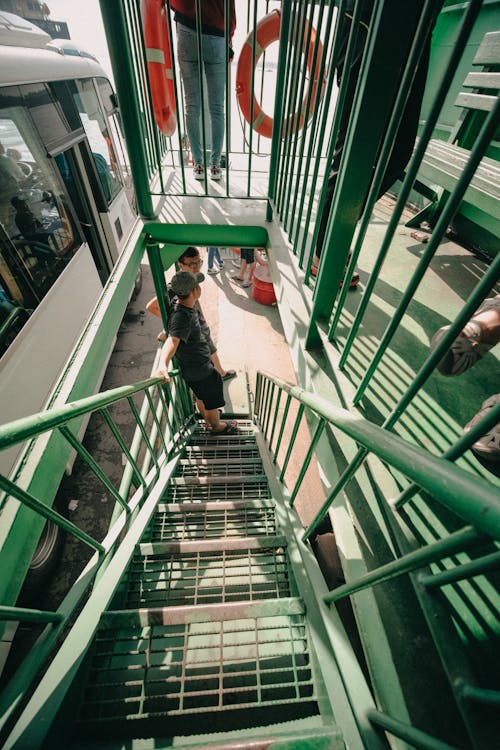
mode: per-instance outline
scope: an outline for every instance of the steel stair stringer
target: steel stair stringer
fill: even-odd
[[[34,750],[42,746],[45,736],[65,697],[92,642],[102,614],[111,601],[144,531],[161,500],[164,490],[175,470],[180,457],[180,452],[161,467],[156,483],[137,515],[105,572],[90,595],[84,607],[6,740],[2,750]]]

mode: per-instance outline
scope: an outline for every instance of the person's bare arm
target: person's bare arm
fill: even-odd
[[[157,297],[155,297],[149,301],[146,305],[146,310],[154,315],[158,317],[161,317],[161,312],[158,301]]]
[[[168,370],[168,366],[176,352],[180,341],[178,337],[168,336],[161,350],[158,369],[155,376],[163,377],[165,381],[169,381]]]

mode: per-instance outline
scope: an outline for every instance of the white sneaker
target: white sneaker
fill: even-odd
[[[219,167],[215,165],[211,165],[210,170],[210,176],[212,180],[216,180],[217,181],[221,179],[222,175],[222,171]]]
[[[216,268],[212,267],[213,268],[207,269],[207,273],[210,275],[215,275],[219,272],[218,271]]]
[[[204,178],[204,167],[200,164],[195,164],[193,168],[193,173],[194,179],[199,180],[203,180]]]

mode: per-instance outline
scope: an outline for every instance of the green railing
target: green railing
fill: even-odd
[[[488,723],[488,710],[496,710],[500,701],[500,692],[495,674],[485,668],[485,643],[491,643],[493,657],[498,636],[498,624],[494,624],[499,602],[494,576],[500,565],[500,505],[498,487],[453,465],[450,461],[468,449],[482,434],[500,421],[500,403],[443,457],[437,457],[351,412],[332,406],[331,402],[260,371],[257,376],[255,414],[282,482],[295,453],[301,465],[297,478],[288,489],[291,506],[295,502],[304,478],[316,459],[319,441],[329,435],[339,441],[339,434],[349,437],[358,448],[353,460],[347,464],[323,505],[303,533],[302,542],[310,543],[327,515],[346,502],[348,482],[359,477],[363,461],[373,456],[411,481],[412,493],[406,492],[397,499],[378,496],[380,515],[394,544],[394,558],[378,564],[372,547],[372,569],[334,588],[325,599],[325,603],[332,604],[368,588],[372,589],[409,574],[464,720],[477,747],[489,747],[493,740],[494,722]],[[468,617],[484,618],[485,628],[475,653],[471,637],[467,645],[461,643],[460,624]],[[426,510],[430,513],[429,520],[440,517],[442,522],[433,529],[434,541],[424,541],[410,523]],[[390,732],[413,743],[415,747],[442,747],[440,741],[419,743],[413,727],[392,725]],[[312,430],[304,459],[302,441],[295,440],[303,426]],[[374,716],[369,719],[379,726],[389,728],[383,717]],[[421,495],[412,503],[417,491]]]
[[[129,386],[120,387],[0,426],[0,450],[28,440],[33,441],[56,429],[97,479],[100,485],[115,499],[115,508],[108,532],[103,540],[95,539],[37,497],[25,491],[19,484],[0,474],[0,488],[4,494],[3,512],[9,503],[18,502],[91,548],[94,554],[56,611],[45,611],[7,605],[0,606],[0,623],[11,621],[27,623],[38,626],[47,625],[0,694],[0,732],[3,730],[78,608],[84,597],[121,550],[122,540],[156,483],[162,467],[176,456],[193,428],[194,412],[185,383],[175,370],[166,386],[160,378],[153,377]],[[74,432],[78,418],[100,414],[125,459],[125,469],[119,489],[113,484]],[[129,402],[131,424],[136,426],[134,437],[129,448],[109,408],[119,402]],[[139,412],[134,398],[142,396],[144,401]],[[47,461],[46,471],[51,471]]]

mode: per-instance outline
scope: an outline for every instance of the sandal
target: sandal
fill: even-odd
[[[232,420],[226,423],[223,429],[219,431],[215,432],[212,431],[212,436],[216,437],[224,435],[235,435],[239,433],[236,421]]]
[[[474,455],[480,463],[497,476],[500,476],[500,421],[470,447]],[[496,394],[484,401],[480,410],[464,428],[465,433],[469,432],[479,421],[485,417],[490,410],[500,402],[500,394]]]
[[[493,298],[485,300],[453,342],[443,358],[437,365],[438,372],[447,376],[459,375],[469,369],[495,345],[481,342],[483,330],[480,324],[473,319],[480,313],[492,309],[500,309],[500,294]],[[435,333],[430,342],[430,350],[433,351],[451,326],[444,326]]]

